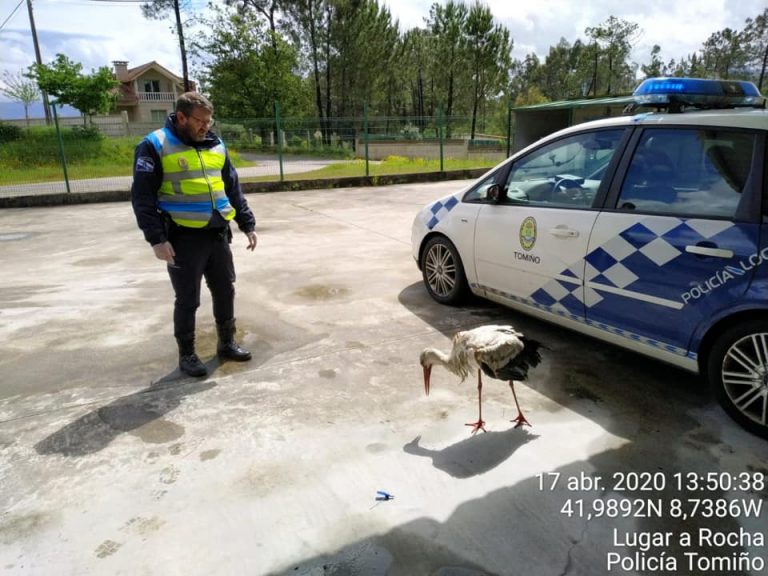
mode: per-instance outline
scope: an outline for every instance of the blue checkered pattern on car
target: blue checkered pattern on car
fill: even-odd
[[[504,297],[650,346],[693,359],[697,355],[681,347],[683,341],[680,335],[685,330],[682,324],[667,325],[651,338],[603,321],[599,317],[618,318],[617,308],[634,304],[640,310],[658,306],[666,307],[670,313],[679,313],[685,309],[678,287],[688,285],[700,270],[695,268],[698,264],[691,259],[679,260],[684,246],[709,241],[716,245],[743,245],[745,241],[744,231],[731,222],[699,219],[685,219],[667,216],[646,216],[633,221],[628,226],[561,271],[542,286],[523,299],[488,287],[483,288]],[[665,282],[657,282],[661,270]],[[684,315],[679,320],[684,323]]]
[[[646,337],[618,327],[599,322],[589,321],[583,315],[575,314],[559,305],[546,305],[528,298],[522,298],[503,291],[478,284],[472,284],[472,288],[485,290],[487,293],[501,296],[506,299],[513,301],[593,327],[623,337],[669,352],[695,360],[697,355],[682,348],[654,339]]]
[[[589,308],[600,303],[603,299],[599,292],[600,284],[612,289],[632,291],[667,301],[669,307],[678,309],[682,306],[679,293],[669,293],[669,286],[682,286],[690,282],[690,270],[675,264],[675,260],[683,253],[676,246],[693,245],[706,240],[719,244],[733,244],[742,233],[732,222],[649,216],[637,221],[593,250],[584,257],[559,273],[560,279],[554,279],[530,295],[533,300],[546,306],[560,305],[576,314],[585,306]],[[660,267],[669,281],[662,285],[642,280],[652,274],[657,274]],[[585,286],[565,281],[566,277],[585,281]]]
[[[431,231],[460,201],[455,197],[451,197],[444,201],[437,201],[428,208],[427,213],[426,225]]]

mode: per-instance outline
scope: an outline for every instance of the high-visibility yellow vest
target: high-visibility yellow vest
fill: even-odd
[[[212,148],[199,150],[184,143],[168,128],[161,128],[146,136],[160,156],[163,170],[163,180],[158,193],[158,207],[169,214],[177,225],[193,228],[203,228],[210,221],[214,210],[218,211],[224,219],[228,221],[234,218],[236,211],[229,201],[221,174],[226,158],[226,149],[221,141]]]

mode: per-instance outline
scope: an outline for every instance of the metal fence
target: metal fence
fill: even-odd
[[[242,181],[276,181],[433,172],[490,167],[509,155],[512,130],[506,118],[476,125],[475,137],[471,139],[471,118],[435,116],[421,117],[340,117],[326,119],[302,118],[282,118],[277,108],[274,118],[217,118],[213,130],[222,137],[235,161]],[[121,191],[130,189],[134,147],[148,134],[163,123],[133,123],[124,115],[56,118],[53,126],[46,126],[43,119],[0,122],[0,197],[72,192]]]

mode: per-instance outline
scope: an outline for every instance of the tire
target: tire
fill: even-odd
[[[734,326],[726,330],[716,338],[706,360],[707,371],[706,377],[717,399],[726,412],[743,427],[761,437],[768,438],[768,320],[756,319]]]
[[[466,300],[470,292],[461,259],[456,248],[446,237],[437,236],[430,239],[423,249],[421,267],[424,283],[431,297],[439,303],[449,305],[456,305]]]

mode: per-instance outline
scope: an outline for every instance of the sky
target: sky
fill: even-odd
[[[662,60],[679,59],[697,51],[711,34],[724,28],[743,29],[746,18],[754,18],[766,8],[766,0],[698,0],[694,2],[671,2],[667,0],[645,0],[641,2],[622,0],[537,0],[529,2],[515,2],[511,0],[485,0],[497,21],[509,29],[514,43],[513,58],[522,58],[533,51],[543,60],[550,48],[564,38],[571,43],[580,38],[586,39],[585,28],[602,24],[612,15],[639,24],[641,32],[631,59],[640,64],[648,62],[652,45],[660,44]],[[152,21],[142,17],[139,3],[134,0],[31,0],[43,63],[53,62],[56,53],[63,53],[73,61],[82,63],[85,73],[116,60],[127,60],[130,68],[154,60],[181,76],[181,66],[178,46],[170,20]],[[26,0],[0,0],[0,72],[24,70],[35,61]],[[423,26],[430,7],[437,0],[380,0],[400,24],[401,30]],[[206,0],[187,0],[188,10],[204,10]],[[8,100],[0,94],[0,102]]]

